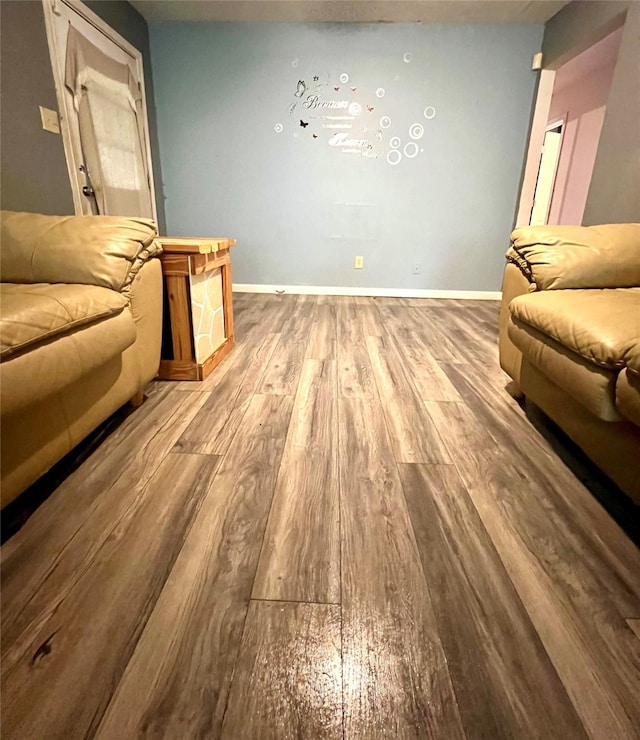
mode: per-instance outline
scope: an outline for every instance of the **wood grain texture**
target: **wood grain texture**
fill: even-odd
[[[562,533],[562,541],[578,554],[580,561],[595,575],[622,617],[635,613],[640,596],[640,561],[637,549],[596,499],[576,478],[560,459],[544,437],[533,427],[525,412],[504,390],[504,376],[498,371],[498,376],[487,374],[483,382],[478,370],[469,366],[463,373],[458,366],[445,365],[445,369],[460,392],[466,406],[464,426],[467,439],[472,428],[478,440],[486,440],[486,445],[476,447],[476,451],[491,450],[493,456],[514,468],[522,471],[537,493],[532,497],[531,506],[536,510],[541,501],[546,512],[545,516],[555,522],[554,532]],[[453,443],[459,452],[461,456],[465,449],[460,443]],[[448,427],[450,432],[463,427],[459,424]]]
[[[454,466],[428,465],[400,465],[400,474],[416,540],[467,737],[514,738],[524,733],[529,737],[565,739],[587,737],[562,684],[479,517],[471,502]],[[526,666],[526,670],[512,671],[514,665]]]
[[[226,453],[266,369],[280,338],[280,334],[267,334],[253,357],[245,357],[243,362],[234,372],[226,373],[176,443],[175,450],[184,452],[222,455]]]
[[[366,334],[352,298],[336,304],[338,341],[337,353],[338,359],[338,390],[341,397],[373,398],[376,394],[375,383],[373,379],[370,361],[365,344]]]
[[[343,694],[346,737],[378,738],[385,737],[463,738],[464,734],[457,705],[400,483],[380,404],[376,399],[339,399],[340,458],[349,462],[340,469],[342,533]]]
[[[3,737],[200,738],[234,737],[459,738],[637,738],[640,716],[640,552],[558,452],[565,444],[533,409],[512,399],[497,361],[497,304],[491,302],[240,294],[234,297],[236,348],[202,383],[152,383],[142,406],[109,425],[110,432],[2,548],[2,622]],[[219,453],[218,458],[184,451]]]
[[[285,396],[255,396],[242,422],[237,441],[225,456],[209,493],[204,501],[102,722],[97,738],[117,738],[143,736],[187,737],[219,737],[249,600],[250,593],[289,421],[293,399]]]
[[[187,282],[186,278],[169,274],[164,277],[169,304],[173,350],[173,359],[177,361],[189,361],[193,359],[193,339],[191,321],[191,308]]]
[[[84,737],[93,735],[183,543],[192,520],[209,488],[219,460],[211,457],[169,455],[134,504],[128,510],[65,597],[47,617],[24,633],[5,658],[2,665],[3,737]]]
[[[335,605],[253,601],[249,607],[240,651],[221,738],[256,740],[295,740],[299,738],[330,739],[342,738],[342,688],[340,607]]]
[[[84,465],[71,476],[15,536],[2,549],[2,656],[7,657],[6,650],[13,649],[24,631],[34,629],[50,616],[84,572],[100,547],[111,535],[121,518],[135,502],[142,491],[174,444],[176,439],[206,399],[204,394],[182,394],[177,397],[163,395],[159,403],[136,425],[132,423],[126,426],[136,443],[124,436],[88,474],[84,474]]]
[[[335,306],[330,304],[316,305],[313,322],[311,327],[306,355],[306,359],[329,360],[336,360],[337,328],[337,319]]]
[[[340,592],[339,494],[337,440],[336,367],[334,361],[305,360],[294,405],[277,484],[253,589],[253,598],[334,603],[339,602]]]
[[[469,454],[455,462],[466,488],[498,552],[588,734],[593,737],[634,737],[640,716],[640,645],[618,614],[604,587],[600,585],[567,541],[565,533],[549,522],[548,510],[536,501],[541,492],[534,482],[500,458],[499,453]],[[598,678],[607,675],[606,683]]]
[[[396,460],[400,462],[416,462],[449,463],[450,458],[434,424],[416,393],[415,389],[405,371],[400,357],[388,338],[367,337],[367,346],[378,391],[383,402],[384,413]]]
[[[306,354],[309,335],[313,321],[316,301],[314,296],[298,296],[296,313],[282,329],[281,337],[270,364],[264,375],[258,391],[262,394],[287,395],[295,395],[303,362]]]
[[[391,336],[388,340],[400,357],[417,390],[418,395],[423,401],[454,402],[462,401],[460,395],[419,334],[412,329],[408,329]]]
[[[634,632],[640,640],[640,618],[636,619],[627,619],[625,620],[630,629]]]

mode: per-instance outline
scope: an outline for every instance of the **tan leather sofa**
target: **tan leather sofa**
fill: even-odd
[[[522,392],[538,406],[629,496],[640,504],[640,224],[615,224],[589,227],[549,226],[518,228],[512,234],[504,276],[500,326],[500,363]]]
[[[4,211],[1,215],[0,268],[0,381],[1,503],[3,508],[128,400],[141,401],[144,387],[157,373],[160,355],[162,311],[162,278],[155,224],[148,220],[98,216],[57,217]]]

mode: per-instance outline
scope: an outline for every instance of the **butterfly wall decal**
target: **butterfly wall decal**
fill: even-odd
[[[297,97],[302,97],[306,89],[306,85],[304,81],[300,80],[299,80],[297,84],[297,89],[295,93],[293,94]]]
[[[367,106],[368,111],[371,112],[375,109],[374,108],[373,106]]]
[[[300,126],[304,128],[306,128],[309,124],[308,122],[304,122],[301,118],[300,120]]]

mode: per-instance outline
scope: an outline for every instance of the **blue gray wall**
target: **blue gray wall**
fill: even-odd
[[[170,23],[149,26],[168,231],[172,235],[232,235],[239,240],[234,252],[234,282],[243,283],[460,290],[498,290],[516,203],[535,80],[530,68],[532,55],[540,49],[543,26],[312,25],[229,23],[206,24]],[[347,109],[313,108],[314,94],[319,101],[346,101]],[[356,141],[332,147],[337,133]],[[364,256],[364,270],[353,270],[354,256]],[[347,114],[350,120],[321,117]],[[351,125],[352,129],[329,129],[334,125]]]

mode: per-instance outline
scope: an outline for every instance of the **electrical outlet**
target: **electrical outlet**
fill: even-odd
[[[420,263],[414,263],[411,270],[411,274],[415,275],[419,275],[422,274],[422,264]]]
[[[355,259],[354,265],[354,269],[363,269],[364,265],[364,260],[363,256],[356,256]]]
[[[41,118],[42,128],[46,131],[57,134],[60,134],[60,129],[57,111],[40,106],[39,107]]]

